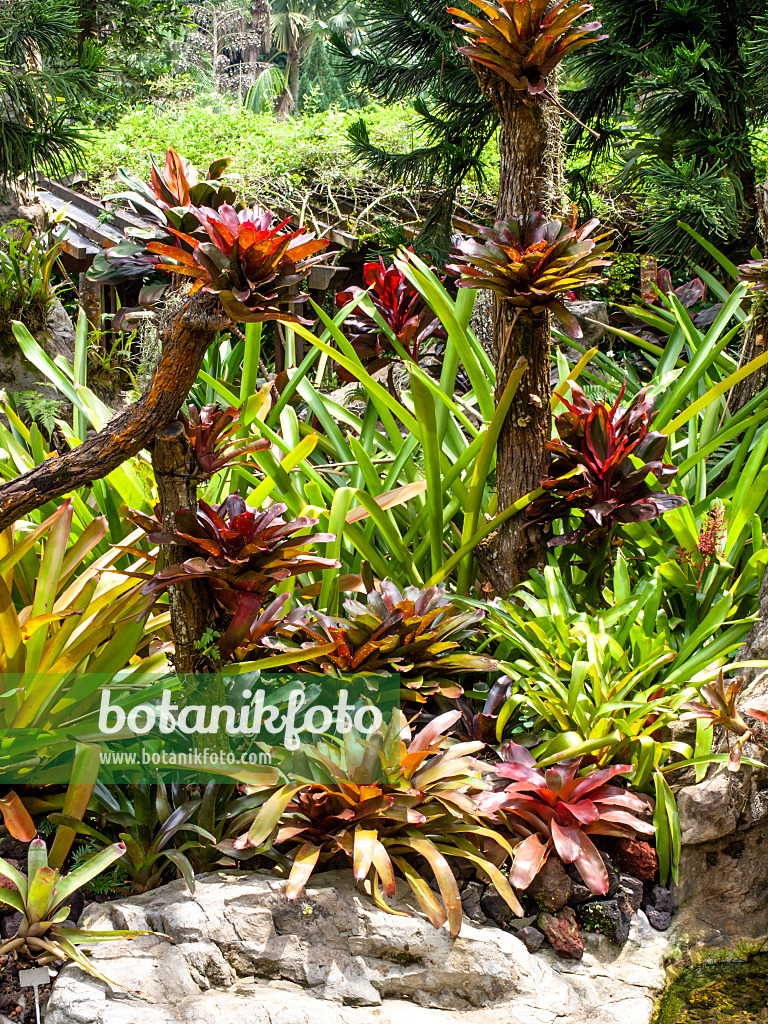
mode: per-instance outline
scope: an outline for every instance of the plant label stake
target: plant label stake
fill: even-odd
[[[23,970],[18,972],[18,979],[20,987],[33,987],[34,991],[36,1019],[36,1024],[40,1024],[40,1009],[38,987],[41,985],[47,985],[50,981],[50,977],[48,969],[44,967],[32,968],[34,969]]]

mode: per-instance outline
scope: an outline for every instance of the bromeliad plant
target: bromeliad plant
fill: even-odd
[[[67,903],[71,896],[115,862],[124,856],[126,849],[123,843],[112,844],[65,876],[49,866],[45,842],[36,838],[29,845],[26,876],[5,861],[0,859],[0,872],[15,888],[0,888],[0,902],[22,915],[16,933],[0,945],[0,955],[8,954],[42,966],[60,960],[71,961],[88,973],[111,985],[110,980],[96,970],[78,946],[133,937],[149,933],[145,931],[94,931],[73,927],[67,924],[70,908]]]
[[[155,226],[148,228],[127,228],[127,240],[98,253],[88,274],[89,279],[104,282],[115,282],[148,275],[163,261],[147,253],[146,245],[149,240],[190,251],[189,245],[173,234],[174,230],[195,236],[199,242],[205,241],[207,236],[201,225],[201,206],[216,210],[225,203],[241,208],[234,190],[219,179],[231,161],[227,158],[213,161],[203,180],[191,164],[169,146],[162,168],[151,155],[151,180],[148,184],[122,167],[117,169],[117,177],[127,189],[108,198],[124,200],[135,213]]]
[[[576,26],[578,19],[593,9],[589,3],[564,0],[551,4],[546,0],[499,0],[499,5],[482,0],[474,5],[482,11],[479,18],[457,8],[448,8],[448,12],[466,20],[453,23],[470,38],[472,44],[458,49],[468,58],[490,69],[509,83],[516,91],[533,96],[547,92],[547,77],[566,55],[608,36],[594,34],[602,25],[598,21]]]
[[[736,740],[727,762],[728,771],[737,772],[741,766],[743,745],[751,739],[753,730],[742,718],[737,707],[737,700],[747,677],[742,676],[732,679],[726,688],[722,668],[714,683],[702,687],[700,693],[704,701],[689,701],[682,705],[685,710],[684,714],[680,716],[681,720],[694,720],[709,724],[709,728],[715,725],[721,726],[725,731],[727,736],[734,735]],[[762,723],[768,723],[768,712],[754,707],[745,707],[744,712]]]
[[[497,741],[509,733],[531,746],[531,753],[542,770],[568,758],[588,756],[601,768],[631,763],[631,788],[656,797],[654,821],[662,879],[675,872],[681,849],[675,799],[667,779],[675,772],[692,765],[702,778],[708,765],[728,760],[728,754],[712,753],[711,737],[697,734],[695,745],[680,741],[669,731],[687,703],[696,700],[701,687],[715,678],[720,665],[741,645],[751,622],[743,616],[732,592],[726,589],[712,606],[681,619],[668,609],[667,576],[659,570],[631,586],[628,562],[619,550],[615,560],[612,583],[605,579],[595,608],[586,597],[582,581],[578,576],[568,588],[555,564],[532,574],[530,580],[515,592],[515,602],[497,600],[485,603],[487,629],[497,641],[494,654],[513,684],[496,722]]]
[[[329,244],[301,230],[285,231],[287,220],[272,227],[274,213],[259,207],[244,209],[232,189],[218,180],[230,161],[222,158],[211,165],[206,181],[199,181],[193,167],[170,148],[162,171],[153,160],[151,186],[137,181],[123,172],[122,176],[133,188],[113,198],[124,198],[138,211],[158,224],[158,229],[130,230],[131,237],[146,239],[144,249],[132,248],[122,242],[120,252],[108,250],[88,274],[92,280],[117,280],[115,275],[124,270],[126,276],[139,276],[144,268],[193,278],[191,296],[201,290],[219,295],[223,309],[236,322],[260,322],[277,320],[288,323],[306,322],[284,308],[306,301],[307,296],[298,294],[294,287],[323,256],[315,255]]]
[[[109,826],[118,833],[123,851],[122,867],[131,890],[136,893],[148,892],[160,885],[170,871],[181,876],[192,893],[195,889],[194,873],[190,856],[216,843],[216,837],[199,823],[192,820],[199,814],[202,803],[200,796],[188,796],[184,787],[141,784],[109,787],[97,782],[86,816],[95,817],[100,828],[62,813],[54,812],[47,817],[52,824],[68,828],[109,849],[112,842],[102,830]]]
[[[458,275],[457,287],[490,289],[516,309],[551,310],[575,339],[583,335],[576,318],[562,303],[561,296],[575,288],[599,282],[598,269],[610,265],[610,261],[601,258],[609,249],[608,232],[589,238],[600,223],[595,218],[577,228],[577,208],[572,206],[570,223],[556,219],[548,220],[541,212],[532,213],[525,225],[517,221],[497,221],[493,228],[479,227],[481,241],[470,239],[463,240],[452,254],[453,263],[447,268]]]
[[[143,603],[139,587],[114,565],[125,553],[115,548],[97,552],[107,530],[106,517],[97,517],[77,536],[73,534],[74,503],[70,498],[38,526],[19,524],[0,533],[0,676],[5,684],[0,707],[0,726],[5,740],[0,748],[0,766],[7,768],[33,757],[44,759],[54,742],[73,746],[74,721],[80,730],[96,729],[100,685],[121,673],[133,684],[140,703],[140,690],[160,678],[167,668],[163,643],[170,619],[164,610],[139,623],[137,617]],[[133,563],[132,570],[142,571],[150,559],[142,558]],[[141,656],[152,643],[155,648],[148,656]],[[141,535],[126,537],[128,546]]]
[[[221,659],[227,659],[245,639],[262,610],[268,594],[284,579],[314,570],[339,567],[337,560],[318,557],[306,549],[314,544],[334,540],[332,534],[306,534],[306,530],[319,520],[303,517],[288,521],[284,520],[285,504],[274,504],[264,511],[250,509],[239,495],[231,495],[215,510],[201,500],[194,511],[182,509],[175,514],[177,530],[170,534],[163,531],[157,510],[155,519],[134,511],[128,516],[146,531],[152,543],[180,545],[198,553],[181,563],[168,566],[146,580],[141,592],[150,597],[152,603],[174,583],[194,578],[205,580],[230,622],[218,644]]]
[[[754,259],[743,264],[738,267],[738,280],[745,284],[751,292],[768,292],[768,258],[763,257]]]
[[[217,211],[207,208],[201,209],[199,220],[210,240],[202,242],[187,233],[171,228],[173,234],[191,247],[191,252],[153,240],[147,244],[148,251],[165,257],[166,262],[158,265],[158,270],[193,278],[190,296],[201,290],[219,295],[224,312],[235,322],[261,322],[277,320],[288,323],[305,323],[309,322],[285,310],[285,304],[294,305],[305,302],[309,296],[295,293],[294,288],[323,257],[315,254],[329,244],[302,230],[284,232],[287,219],[273,228],[274,213],[256,206],[239,212],[229,204],[223,204]]]
[[[604,895],[610,886],[607,870],[600,854],[590,837],[596,835],[633,838],[640,834],[653,835],[655,827],[631,814],[647,811],[648,803],[620,787],[607,784],[615,777],[632,773],[632,765],[619,765],[580,773],[581,759],[575,759],[540,770],[535,759],[525,747],[510,742],[501,749],[505,761],[496,765],[497,776],[514,781],[500,791],[483,793],[478,798],[478,805],[485,811],[513,821],[512,829],[526,833],[526,837],[515,849],[509,880],[516,889],[523,890],[530,885],[553,851],[565,864],[573,864],[579,871],[586,886],[596,895]]]
[[[454,710],[435,719],[414,737],[400,712],[394,712],[388,727],[367,741],[349,735],[343,747],[322,746],[292,753],[292,780],[273,792],[254,816],[250,829],[235,842],[234,849],[242,854],[255,851],[282,861],[290,871],[285,895],[296,900],[317,866],[341,854],[347,858],[358,881],[370,879],[372,896],[381,909],[394,913],[379,891],[394,897],[397,872],[407,881],[424,913],[436,928],[448,921],[452,937],[458,935],[462,921],[461,898],[449,859],[468,862],[495,887],[517,917],[523,913],[514,891],[499,867],[514,851],[509,835],[489,827],[487,819],[478,809],[477,798],[485,789],[480,764],[473,756],[483,747],[483,743],[450,743],[446,735],[460,715]],[[421,873],[425,861],[438,884],[441,901]]]
[[[0,329],[6,329],[12,320],[24,318],[33,327],[43,326],[45,311],[62,285],[52,286],[51,274],[63,247],[63,240],[68,228],[66,223],[57,230],[52,229],[37,237],[27,221],[18,220],[6,224],[0,231]]]
[[[490,658],[461,650],[462,643],[478,633],[476,625],[483,617],[483,610],[461,610],[451,601],[442,587],[419,588],[407,587],[401,592],[390,580],[380,582],[380,591],[371,590],[365,604],[349,598],[344,604],[347,619],[339,619],[305,608],[292,611],[277,626],[278,636],[286,636],[304,655],[304,666],[315,661],[328,673],[399,672],[404,696],[423,703],[427,695],[438,693],[445,697],[456,697],[464,693],[459,678],[466,672],[488,672],[496,666]],[[305,650],[311,642],[318,646],[332,644],[334,649],[310,658]],[[264,646],[276,645],[282,652],[290,649],[271,637],[264,640]]]
[[[207,479],[224,468],[250,465],[250,463],[237,461],[249,452],[262,451],[270,447],[270,442],[264,438],[251,441],[237,436],[241,430],[240,415],[242,410],[231,406],[223,410],[217,404],[203,406],[199,411],[195,405],[188,406],[188,415],[180,414],[185,430],[185,435],[192,445],[199,467],[201,480]]]
[[[378,261],[364,264],[364,278],[369,290],[367,295],[374,308],[409,357],[418,363],[423,344],[430,339],[447,337],[438,319],[419,292],[408,280],[396,262],[387,268],[381,256]],[[394,347],[387,331],[383,329],[373,314],[358,306],[354,313],[345,320],[344,329],[360,360],[369,372],[379,369],[400,354]],[[336,294],[337,305],[344,305],[357,297],[361,289],[355,288]],[[355,379],[348,371],[340,370],[341,379]],[[407,259],[407,252],[400,252],[399,258]]]
[[[528,506],[527,513],[532,520],[550,522],[561,520],[566,524],[576,512],[582,521],[579,528],[552,538],[549,545],[573,543],[579,539],[603,536],[616,524],[640,522],[656,518],[665,512],[686,504],[686,498],[656,489],[668,486],[677,474],[677,467],[662,461],[668,440],[666,434],[651,430],[654,402],[642,389],[627,407],[621,408],[622,390],[612,406],[589,399],[577,384],[571,383],[572,402],[562,399],[568,410],[554,418],[559,440],[547,441],[547,448],[556,457],[541,484],[546,494]]]

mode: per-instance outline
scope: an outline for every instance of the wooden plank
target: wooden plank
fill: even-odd
[[[57,212],[67,208],[65,216],[72,224],[78,233],[103,248],[108,248],[124,240],[124,235],[115,228],[100,222],[96,216],[51,193],[39,192],[40,197]]]
[[[89,241],[77,232],[70,226],[62,242],[63,251],[77,260],[85,260],[91,258],[101,251],[99,246]]]
[[[150,222],[141,218],[129,211],[119,207],[112,203],[106,204],[77,192],[60,182],[51,179],[43,178],[40,183],[47,191],[79,209],[85,211],[98,218],[106,213],[110,213],[114,226],[133,228],[147,228],[155,225]]]

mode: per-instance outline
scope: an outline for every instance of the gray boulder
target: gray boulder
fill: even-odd
[[[11,330],[0,330],[0,388],[15,393],[34,389],[44,395],[63,398],[49,386],[40,370],[35,367],[25,359]],[[47,311],[45,327],[41,330],[31,332],[44,350],[53,361],[60,354],[71,366],[74,362],[75,334],[74,326],[66,311],[58,299],[54,299]]]
[[[565,306],[578,320],[583,333],[583,338],[579,343],[588,348],[598,345],[607,332],[609,322],[607,304],[602,301],[593,301],[566,301]],[[554,327],[566,333],[560,321],[555,318],[553,323]]]

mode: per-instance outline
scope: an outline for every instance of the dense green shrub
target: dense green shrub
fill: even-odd
[[[317,176],[329,180],[364,181],[370,172],[352,162],[348,152],[347,128],[360,114],[336,109],[281,121],[270,114],[256,115],[244,108],[219,100],[201,100],[178,106],[139,108],[121,118],[112,129],[95,132],[86,148],[83,170],[103,194],[113,191],[113,183],[107,180],[120,165],[146,178],[150,167],[149,152],[163,153],[169,145],[177,149],[197,166],[205,166],[223,153],[233,157],[230,170],[239,176],[245,197],[264,192],[275,179],[286,176],[294,182]],[[419,142],[419,134],[413,126],[413,114],[407,103],[384,107],[371,104],[365,110],[365,118],[372,139],[382,145],[395,148]],[[488,164],[494,164],[494,155],[491,151]]]

